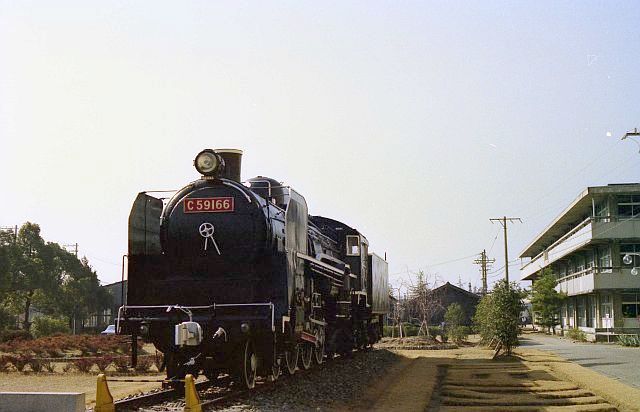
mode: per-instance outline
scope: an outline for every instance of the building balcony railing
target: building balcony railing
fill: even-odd
[[[616,218],[609,216],[604,217],[589,217],[581,222],[528,262],[521,269],[522,279],[530,279],[530,276],[552,263],[570,254],[586,245],[595,239],[606,239],[613,238],[618,239],[633,238],[637,238],[640,231],[640,218]]]
[[[561,291],[570,296],[589,293],[599,290],[612,289],[625,289],[640,288],[640,276],[635,276],[631,274],[630,268],[612,267],[592,267],[563,277],[558,280],[558,284],[556,290]]]

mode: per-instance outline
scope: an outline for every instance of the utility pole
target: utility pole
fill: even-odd
[[[487,259],[486,250],[483,250],[480,255],[481,255],[479,259],[474,260],[473,264],[477,264],[481,265],[482,281],[482,294],[483,296],[487,294],[487,279],[488,265],[495,263],[495,259]]]
[[[509,280],[509,266],[507,240],[507,221],[511,222],[518,221],[522,223],[521,218],[509,218],[504,216],[501,218],[491,218],[490,221],[492,222],[497,221],[501,223],[503,227],[504,231],[504,238],[505,260],[505,278],[508,284]]]
[[[13,227],[0,227],[0,230],[9,232],[13,232],[13,242],[15,243],[17,242],[18,226],[16,225]]]
[[[70,248],[75,251],[74,252],[77,259],[78,253],[78,243],[74,243],[76,244],[71,244],[63,245],[64,248]]]

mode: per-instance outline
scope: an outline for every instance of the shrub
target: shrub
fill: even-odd
[[[55,318],[47,316],[42,316],[34,319],[31,325],[30,329],[31,333],[34,337],[38,338],[51,335],[55,333],[70,333],[67,320],[59,318]]]
[[[10,342],[22,340],[30,340],[34,338],[29,331],[25,330],[6,330],[0,333],[0,342]]]
[[[46,360],[40,360],[39,363],[41,365],[41,369],[43,369],[48,372],[52,373],[55,372],[55,365],[53,362]]]
[[[15,325],[16,317],[8,311],[5,307],[1,306],[0,307],[0,330],[2,330],[13,325]]]
[[[22,371],[27,364],[31,364],[33,361],[33,357],[29,355],[25,354],[21,354],[15,357],[14,367],[15,366],[20,371]]]
[[[18,356],[14,355],[3,355],[1,356],[0,357],[0,371],[9,371],[9,364],[16,366],[16,360]]]
[[[153,363],[153,359],[151,357],[147,356],[139,356],[137,359],[137,363],[135,369],[136,371],[141,372],[147,372]]]
[[[523,305],[521,301],[524,295],[521,289],[515,283],[509,283],[504,280],[500,280],[495,286],[493,290],[490,294],[484,296],[479,303],[474,317],[474,321],[484,343],[487,343],[495,337],[501,341],[506,353],[510,355],[513,347],[518,344],[518,337],[520,320],[519,315]]]
[[[465,314],[463,308],[457,303],[453,303],[448,306],[444,317],[446,324],[445,332],[447,337],[457,343],[459,343],[466,339],[468,335],[468,328],[464,326],[465,318]]]
[[[624,334],[618,336],[618,343],[621,345],[626,346],[639,347],[640,345],[640,335],[630,335]]]
[[[103,371],[112,363],[113,363],[114,359],[113,357],[108,355],[103,355],[105,356],[97,357],[95,360],[95,362],[98,367],[101,371]]]
[[[38,373],[42,371],[44,367],[43,362],[43,361],[37,359],[33,359],[29,364],[30,364],[32,371]]]
[[[73,363],[77,369],[79,371],[83,373],[89,373],[91,369],[95,362],[95,359],[89,358],[82,358],[80,359],[76,359]]]
[[[120,356],[122,357],[117,357],[113,360],[115,365],[118,372],[127,372],[129,368],[130,362],[130,361],[129,357]]]
[[[577,341],[585,342],[587,340],[585,332],[577,328],[574,328],[570,329],[566,332],[566,336],[571,339]]]
[[[63,371],[66,373],[78,371],[78,368],[74,362],[67,362],[63,368]]]

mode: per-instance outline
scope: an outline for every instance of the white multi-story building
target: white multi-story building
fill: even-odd
[[[563,329],[578,328],[584,331],[590,339],[603,339],[608,332],[623,333],[640,333],[640,275],[635,275],[640,269],[640,183],[629,184],[611,184],[607,186],[589,187],[523,250],[519,257],[526,260],[521,270],[523,280],[535,281],[545,268],[551,268],[558,279],[558,290],[564,291],[569,297],[561,310],[561,325]]]

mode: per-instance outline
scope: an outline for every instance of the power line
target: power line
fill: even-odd
[[[446,261],[433,264],[429,265],[425,265],[421,267],[419,267],[415,269],[408,269],[398,272],[390,274],[390,276],[392,276],[406,273],[411,272],[419,271],[419,270],[447,264],[457,262],[463,260],[469,259],[478,255],[474,253],[474,254]]]

